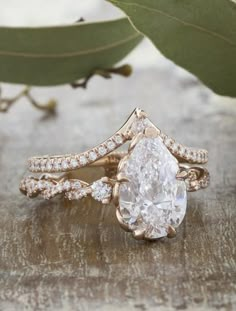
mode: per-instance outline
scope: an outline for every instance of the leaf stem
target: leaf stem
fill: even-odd
[[[87,87],[87,85],[91,78],[95,76],[96,75],[98,75],[106,79],[108,79],[112,78],[112,74],[115,74],[120,75],[125,77],[129,77],[132,73],[132,68],[130,65],[126,64],[119,67],[114,68],[102,69],[97,69],[95,70],[85,78],[81,81],[75,82],[70,85],[74,88],[78,88],[78,87],[86,89]]]

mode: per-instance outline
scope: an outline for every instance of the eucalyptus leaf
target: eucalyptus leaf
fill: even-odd
[[[25,28],[0,27],[0,81],[5,82],[17,83],[43,86],[70,83],[87,76],[97,69],[102,69],[111,67],[125,57],[140,41],[142,37],[130,24],[127,18],[123,18],[117,20],[92,23],[78,23],[73,25],[53,27]]]
[[[236,7],[235,2],[228,0],[149,0],[107,0],[124,11],[137,31],[149,37],[159,50],[167,57],[194,74],[200,79],[209,87],[216,92],[223,95],[236,96]]]

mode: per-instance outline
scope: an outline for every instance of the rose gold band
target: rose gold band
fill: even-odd
[[[126,123],[113,135],[102,143],[93,148],[90,149],[85,152],[77,154],[73,154],[50,156],[47,155],[43,156],[37,156],[33,157],[28,160],[28,170],[35,173],[44,172],[52,173],[55,172],[66,172],[90,165],[97,162],[98,160],[102,159],[109,154],[131,139],[146,127],[154,127],[160,134],[160,136],[166,146],[173,155],[181,162],[203,164],[208,161],[208,152],[203,149],[197,149],[184,146],[160,131],[147,117],[143,111],[136,109],[134,113],[130,116]]]

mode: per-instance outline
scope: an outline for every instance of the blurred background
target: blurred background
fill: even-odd
[[[1,128],[1,134],[0,138],[7,137],[11,139],[10,128],[14,127],[25,119],[34,118],[33,127],[38,124],[37,131],[41,131],[43,136],[48,132],[53,139],[44,148],[44,152],[61,152],[62,149],[57,139],[64,131],[59,124],[73,128],[70,139],[63,147],[63,151],[77,151],[79,147],[74,145],[75,139],[83,137],[82,128],[86,133],[95,132],[90,127],[92,115],[96,114],[97,123],[106,123],[105,127],[100,127],[95,136],[91,134],[88,145],[96,143],[117,129],[136,106],[142,108],[152,115],[156,123],[168,133],[176,136],[176,125],[172,125],[172,121],[181,122],[183,129],[183,136],[192,121],[198,123],[199,112],[203,111],[206,116],[212,115],[218,123],[217,112],[231,113],[232,100],[217,96],[200,82],[192,75],[164,57],[153,45],[148,39],[144,39],[137,48],[128,55],[121,63],[128,63],[132,65],[134,72],[128,79],[123,77],[115,76],[110,80],[106,80],[100,77],[95,77],[91,79],[86,90],[80,89],[73,90],[70,85],[51,87],[33,87],[32,92],[33,96],[41,103],[47,102],[51,97],[58,101],[57,112],[57,119],[45,118],[44,114],[30,105],[25,98],[22,99],[11,107],[6,115],[0,113]],[[0,0],[0,26],[37,26],[71,24],[77,21],[82,17],[88,22],[123,17],[123,12],[103,0],[52,0],[48,1],[42,0]],[[23,86],[2,83],[2,96],[7,97],[13,96],[21,90]],[[196,127],[187,138],[185,136],[185,143],[192,143],[193,135],[198,135],[198,128]],[[34,151],[42,154],[42,145],[35,142]],[[87,145],[80,145],[79,148],[86,148]],[[179,130],[179,139],[183,138]],[[7,121],[7,128],[2,125]],[[44,121],[42,128],[41,115]],[[184,125],[181,118],[186,119]],[[22,135],[19,131],[19,140]],[[70,113],[73,108],[73,115]]]
[[[106,20],[118,18],[124,16],[122,12],[104,0],[84,0],[80,1],[66,0],[52,0],[48,1],[42,0],[20,0],[8,0],[10,1],[0,0],[0,26],[41,26],[52,25],[71,24],[83,17],[87,23],[100,20]],[[131,63],[136,70],[144,68],[158,68],[162,73],[171,71],[172,76],[174,74],[176,79],[189,79],[196,82],[198,81],[192,75],[178,67],[161,55],[148,39],[145,39],[141,44],[122,61],[122,64],[126,62]],[[5,87],[9,87],[6,84]]]
[[[77,137],[81,137],[81,129],[87,132],[91,131],[89,125],[91,121],[90,112],[95,113],[98,121],[104,123],[104,113],[110,116],[106,121],[108,127],[101,128],[97,133],[96,137],[91,136],[89,144],[93,144],[116,129],[135,107],[140,107],[146,110],[151,115],[155,114],[154,121],[171,134],[176,135],[175,128],[171,126],[171,119],[181,119],[179,112],[186,121],[184,127],[189,128],[188,120],[194,120],[197,124],[199,112],[203,110],[206,115],[212,114],[217,115],[217,111],[231,112],[230,108],[233,100],[220,97],[207,88],[192,75],[164,57],[153,45],[148,39],[144,39],[139,46],[120,62],[132,64],[134,71],[131,77],[127,78],[115,76],[110,80],[106,80],[100,77],[95,77],[90,81],[86,90],[80,89],[73,90],[70,85],[51,87],[34,87],[31,92],[37,100],[43,103],[47,102],[50,97],[58,101],[57,115],[61,120],[55,119],[46,121],[47,126],[39,129],[43,132],[50,132],[53,137],[62,131],[57,122],[61,122],[67,126],[74,126],[70,144],[68,140],[66,146],[63,147],[64,151],[75,151],[74,141]],[[71,24],[83,17],[87,23],[99,20],[119,18],[123,16],[122,12],[108,3],[104,0],[83,0],[79,1],[67,0],[52,0],[48,1],[42,0],[7,0],[0,0],[0,26],[37,26]],[[14,126],[15,118],[21,119],[27,115],[38,119],[42,113],[34,108],[24,98],[11,107],[7,115],[0,115],[0,119],[8,122],[9,127]],[[2,96],[7,97],[13,96],[22,89],[22,86],[2,83]],[[56,152],[62,151],[56,139],[51,142],[51,147],[45,146],[45,152],[51,148]],[[9,129],[2,129],[2,135],[9,135]],[[42,147],[35,145],[36,151],[42,153]],[[77,122],[79,114],[83,116],[79,126]],[[84,124],[84,115],[88,117],[88,124]],[[74,115],[71,115],[70,109],[74,109]],[[194,134],[199,135],[196,127]],[[174,113],[176,106],[180,109]],[[18,117],[13,115],[18,113]],[[168,128],[165,127],[168,122]]]
[[[25,0],[20,1],[14,0],[7,1],[3,0],[0,0],[0,26],[39,26],[52,25],[71,24],[83,17],[87,23],[88,22],[113,19],[123,17],[124,15],[121,11],[105,1],[106,0],[84,0],[80,1],[66,0],[52,0],[48,1],[42,0],[33,0],[35,1]],[[156,64],[157,61],[166,63],[165,60],[157,51],[147,39],[141,45],[141,47],[132,54],[132,62],[137,66],[144,66]],[[145,57],[140,57],[140,55],[145,48]]]

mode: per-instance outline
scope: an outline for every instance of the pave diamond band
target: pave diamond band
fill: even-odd
[[[112,202],[116,205],[116,214],[121,227],[127,231],[131,231],[136,239],[146,239],[151,240],[166,236],[171,237],[175,236],[175,229],[180,225],[184,218],[187,206],[187,192],[206,188],[209,183],[209,174],[206,168],[195,164],[205,164],[208,160],[208,152],[203,149],[194,149],[180,144],[162,132],[150,121],[145,112],[136,108],[124,125],[112,136],[97,146],[83,153],[71,155],[31,157],[28,162],[28,169],[36,175],[24,177],[20,184],[20,191],[29,197],[41,196],[45,199],[50,199],[56,196],[60,195],[70,200],[79,200],[89,196],[104,204]],[[107,175],[90,183],[72,177],[72,173],[78,169],[87,166],[103,166]],[[130,142],[128,152],[120,152],[116,150],[127,142]],[[43,173],[40,177],[37,173]]]
[[[42,172],[64,172],[74,170],[89,165],[102,158],[106,155],[114,151],[122,145],[133,138],[137,134],[144,131],[145,128],[150,127],[155,127],[154,124],[144,115],[140,118],[136,115],[131,115],[132,123],[130,119],[125,123],[123,127],[112,136],[97,146],[88,150],[88,151],[78,154],[72,154],[52,156],[47,155],[39,157],[33,157],[28,160],[28,170],[35,173]],[[203,149],[198,149],[187,147],[175,141],[175,140],[163,133],[158,129],[161,138],[166,147],[170,150],[173,155],[183,162],[202,164],[206,163],[208,160],[208,152]]]
[[[53,178],[49,175],[44,175],[39,178],[32,176],[22,179],[20,186],[21,191],[29,197],[34,197],[40,194],[42,195],[44,199],[50,199],[58,195],[63,194],[66,199],[73,200],[77,200],[81,199],[90,195],[95,199],[103,203],[104,204],[109,203],[111,196],[112,192],[112,188],[106,178],[103,178],[94,182],[91,184],[85,182],[77,179],[65,179],[64,177],[60,178]]]

